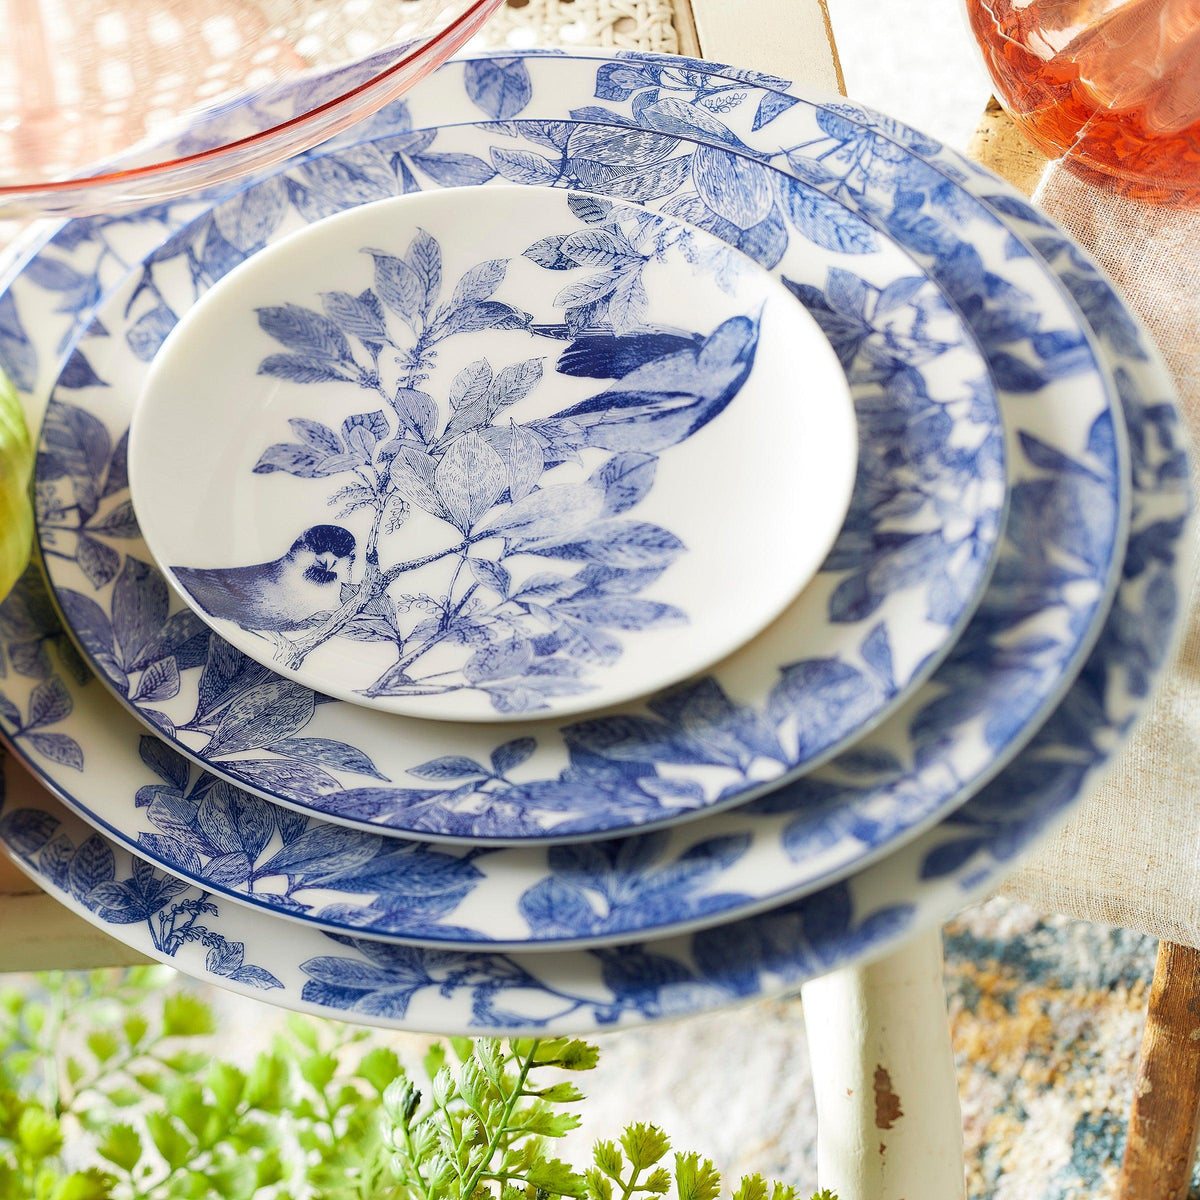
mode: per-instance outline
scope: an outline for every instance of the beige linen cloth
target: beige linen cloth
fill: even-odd
[[[1200,612],[1195,579],[1187,607],[1184,641],[1176,664],[1168,673],[1134,737],[1103,784],[1079,808],[1069,824],[1006,883],[1002,891],[1037,908],[1142,931],[1177,942],[1200,948]],[[1200,213],[1150,207],[1114,197],[1052,166],[1033,197],[1036,203],[1094,254],[1154,336],[1179,386],[1183,414],[1192,438],[1194,483],[1198,478],[1196,449],[1200,444]]]

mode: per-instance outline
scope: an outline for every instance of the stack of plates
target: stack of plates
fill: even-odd
[[[677,1015],[776,991],[898,944],[984,890],[1091,786],[1134,720],[1167,654],[1180,602],[1191,503],[1172,385],[1143,330],[1085,254],[1002,183],[927,137],[849,102],[812,102],[780,80],[685,59],[531,54],[452,61],[363,128],[235,194],[66,223],[8,270],[0,303],[0,355],[42,429],[36,483],[41,564],[0,607],[0,723],[13,752],[59,799],[11,772],[0,835],[16,861],[54,895],[131,946],[215,982],[297,1008],[378,1024],[464,1033],[581,1030]]]

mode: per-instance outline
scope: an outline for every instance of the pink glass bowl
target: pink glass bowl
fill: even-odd
[[[0,216],[77,215],[151,203],[234,179],[287,158],[333,136],[397,98],[467,42],[504,0],[8,0],[0,45]]]

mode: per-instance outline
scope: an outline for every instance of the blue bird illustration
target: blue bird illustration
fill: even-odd
[[[634,450],[655,453],[681,442],[720,414],[742,387],[752,370],[758,341],[759,320],[742,316],[726,320],[708,338],[684,345],[666,341],[662,334],[616,339],[620,362],[636,364],[603,392],[556,414],[550,421],[561,420],[580,430],[586,445],[616,452]],[[594,358],[580,374],[592,375],[599,367]]]
[[[700,345],[704,340],[703,335],[663,324],[650,324],[633,333],[617,333],[609,324],[600,324],[574,329],[564,323],[531,324],[530,331],[541,336],[570,342],[558,360],[555,368],[558,373],[571,376],[606,379],[619,379],[637,367],[673,353]]]
[[[567,376],[606,379],[620,379],[639,367],[672,354],[697,348],[704,339],[699,335],[683,335],[670,332],[641,332],[636,334],[586,333],[575,338],[559,359],[555,370]]]
[[[206,568],[172,567],[175,577],[192,598],[210,615],[236,623],[244,629],[279,632],[304,628],[317,616],[335,609],[341,601],[341,592],[354,557],[356,541],[353,535],[341,526],[319,525],[309,528],[295,540],[286,554],[270,562],[234,568]]]

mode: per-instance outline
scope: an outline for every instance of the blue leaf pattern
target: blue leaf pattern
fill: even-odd
[[[1052,349],[1051,345],[1049,342],[1043,341],[1043,343],[1042,343],[1045,348]],[[832,289],[828,289],[831,291],[832,293]],[[1056,353],[1058,353],[1057,351],[1056,349]]]
[[[693,233],[609,204],[603,222],[545,239],[524,256],[539,261],[545,243],[554,243],[552,269],[572,273],[557,300],[568,330],[586,324],[610,329],[627,339],[613,344],[629,363],[588,341],[589,371],[613,382],[606,390],[551,417],[517,424],[507,411],[537,388],[544,373],[540,356],[497,367],[482,358],[460,372],[449,385],[449,411],[441,411],[427,391],[442,342],[478,325],[509,327],[512,308],[490,299],[506,278],[509,262],[494,259],[472,267],[453,283],[451,302],[443,303],[442,253],[438,241],[422,230],[402,256],[368,248],[374,283],[358,296],[340,293],[323,296],[325,314],[293,302],[257,309],[258,326],[286,352],[265,357],[259,371],[299,383],[343,379],[387,406],[346,418],[339,432],[315,420],[289,420],[293,440],[266,447],[253,470],[329,481],[327,499],[345,515],[363,507],[373,511],[361,581],[342,581],[340,624],[290,638],[279,634],[276,659],[294,668],[323,643],[337,635],[381,642],[382,673],[359,691],[370,697],[478,690],[501,712],[537,711],[552,698],[589,691],[588,666],[609,665],[623,653],[618,634],[688,621],[686,614],[670,605],[633,597],[686,549],[678,536],[647,522],[610,520],[638,505],[652,489],[658,455],[689,437],[720,413],[750,374],[758,325],[738,316],[713,330],[662,335],[643,325],[646,300],[640,277],[648,264],[680,256],[699,274],[732,269],[693,250]],[[175,574],[203,606],[249,629],[258,629],[248,568],[198,571],[178,566]],[[448,525],[446,549],[407,564],[388,559],[388,537],[404,520],[408,504],[416,504]],[[578,562],[572,595],[536,600],[511,591],[511,571],[527,555]],[[611,452],[585,485],[554,483],[558,442]],[[128,626],[130,559],[114,588],[114,627],[121,665],[127,672],[137,655]],[[582,574],[594,563],[630,570],[650,568],[617,595],[587,586]],[[160,698],[178,691],[177,673],[165,664],[137,683],[133,700]],[[499,63],[479,80],[479,98],[511,93],[515,73]],[[138,647],[166,617],[166,594],[160,585]],[[768,177],[758,167],[752,183],[764,212],[773,204]],[[397,379],[385,372],[381,351],[387,348],[403,366]],[[744,190],[745,171],[724,190],[727,205]],[[218,731],[209,752],[241,750]],[[580,343],[568,340],[566,357],[577,373]],[[448,668],[446,652],[461,645],[459,670]],[[325,526],[326,535],[354,541],[341,527]],[[151,587],[143,564],[137,564],[140,590]],[[243,221],[248,202],[243,195],[232,220]],[[410,327],[405,334],[390,323],[389,311]],[[495,595],[487,601],[477,588],[481,580]],[[361,481],[339,486],[351,471]]]
[[[519,712],[543,703],[546,696],[579,690],[578,665],[591,661],[606,662],[620,652],[619,627],[679,619],[670,611],[599,598],[617,592],[627,595],[648,582],[679,551],[667,533],[641,527],[637,522],[610,520],[602,537],[579,537],[554,544],[522,544],[520,549],[565,564],[574,574],[561,576],[562,595],[553,597],[558,629],[554,638],[534,640],[531,649],[511,639],[502,643],[511,664],[529,662],[522,675],[509,679],[491,678],[486,654],[474,659],[473,670],[495,707],[504,712]],[[918,362],[933,360],[944,348],[923,334],[924,319],[910,292],[876,296],[862,280],[857,290],[843,286],[850,272],[832,272],[819,294],[821,306],[833,313],[837,304],[851,313],[857,329],[855,347],[863,364],[859,389],[870,389],[932,408],[920,385]],[[345,801],[338,801],[338,773],[303,771],[295,760],[275,766],[267,759],[236,765],[226,757],[222,740],[209,741],[203,753],[228,776],[255,787],[284,788],[283,793],[329,812],[360,813],[370,809],[378,821],[386,810],[376,798],[368,801],[353,780],[347,780]],[[529,808],[537,795],[539,805],[550,793],[517,791],[497,782],[488,784],[484,793],[493,797],[511,793],[511,803],[489,798],[486,809],[470,816],[480,802],[479,790],[446,789],[443,799],[455,791],[454,805],[462,815],[445,815],[442,830],[456,836],[505,836],[506,828],[513,836],[526,836],[540,821],[558,823],[560,808],[541,810]],[[680,805],[711,803],[712,795],[707,789],[692,797],[673,797],[669,803],[639,788],[635,796],[614,808],[619,820],[651,821]],[[841,710],[842,719],[823,723],[811,739],[797,738],[779,763],[819,753],[851,729],[863,710],[850,705]],[[373,294],[369,289],[360,297],[345,297],[333,303],[327,296],[325,318],[350,312],[350,323],[341,325],[345,336],[370,338],[370,331],[378,329],[377,317],[372,315]],[[889,572],[875,571],[871,579],[893,578],[899,586],[919,576],[912,551],[879,536],[866,549],[889,562]],[[335,454],[322,459],[316,447],[301,439],[286,453],[293,458],[270,458],[283,451],[269,451],[262,467],[312,472],[315,479],[325,462],[339,460]],[[855,505],[861,521],[877,525],[886,512],[901,512],[901,523],[915,519],[902,513],[903,498],[890,493],[873,496],[861,486],[856,493]],[[849,598],[858,582],[852,578],[843,585],[830,611],[830,619],[852,622],[886,604],[887,593],[866,593],[865,603],[842,604],[841,596]],[[999,478],[1001,459],[995,440],[962,459],[960,468],[964,477]],[[431,402],[413,387],[402,398],[409,425],[423,438],[433,437]],[[949,627],[970,597],[955,593],[948,581],[930,600],[930,616]],[[409,500],[439,514],[445,509],[434,493],[411,473],[411,464],[398,458],[393,463],[393,475],[403,468]],[[310,334],[302,344],[309,361],[327,371],[342,371],[338,347]],[[612,128],[597,132],[589,142],[578,129],[568,140],[585,153],[599,157],[586,160],[603,167],[605,139],[614,136]],[[893,383],[867,360],[877,362],[879,345],[888,346],[892,361],[911,363],[918,373],[914,385],[914,369],[898,372]],[[650,165],[675,151],[671,137],[656,131],[641,151]],[[579,197],[577,215],[591,224],[602,225],[608,215],[602,200]],[[544,427],[535,431],[541,441],[550,443],[543,450],[543,471],[554,461],[562,431]],[[901,676],[870,691],[875,705],[886,705],[909,680]],[[393,622],[364,614],[364,636],[395,637]],[[427,133],[397,135],[407,146],[428,154],[433,138]],[[437,832],[435,805],[424,805],[416,829]],[[968,535],[967,543],[985,546],[995,533],[984,522]],[[588,360],[580,352],[570,369],[594,373],[602,369],[594,355]],[[387,687],[415,687],[402,669],[381,681]],[[543,125],[530,130],[541,145],[562,137]],[[732,222],[707,208],[697,192],[695,199],[709,214],[709,219],[737,231]],[[409,805],[392,813],[399,823],[418,818]],[[541,263],[562,270],[562,262],[575,262],[555,249],[554,258]],[[782,238],[788,239],[782,219],[774,209],[762,226],[778,221]],[[613,517],[626,511],[616,493],[609,503]],[[893,445],[895,431],[881,423],[879,436]],[[590,300],[580,308],[579,321],[594,318]],[[595,616],[607,609],[616,624],[596,624]],[[890,564],[912,560],[913,566],[908,577]],[[594,256],[596,247],[582,242],[575,253]],[[896,319],[911,326],[912,334],[903,339]],[[347,489],[344,503],[366,502]],[[826,567],[839,571],[837,550]],[[401,268],[392,268],[398,282],[407,277]],[[135,694],[139,686],[136,678],[125,685]],[[613,441],[606,431],[588,436]],[[926,453],[936,453],[937,442],[927,444]],[[616,450],[618,456],[643,450],[640,444],[635,451]],[[942,549],[948,562],[953,546]],[[253,676],[245,675],[246,686],[254,683]],[[206,727],[203,719],[197,726],[197,734]],[[557,796],[569,792],[569,788],[558,788]],[[938,547],[923,541],[929,552]],[[718,122],[715,133],[725,137]],[[674,105],[665,111],[679,114]],[[403,303],[421,303],[420,297]],[[364,160],[361,149],[355,162]],[[820,304],[813,311],[821,318]],[[860,478],[867,478],[860,463]],[[320,358],[311,353],[323,349]]]
[[[682,940],[594,951],[586,956],[588,981],[503,956],[407,949],[344,936],[313,950],[287,982],[287,996],[364,1020],[456,1023],[465,1031],[547,1029],[676,1015],[785,986],[890,944],[915,924],[944,914],[959,886],[977,889],[1068,803],[1111,753],[1112,735],[1126,728],[1165,652],[1163,633],[1177,612],[1176,559],[1189,505],[1177,416],[1168,399],[1143,393],[1134,378],[1117,374],[1130,435],[1138,503],[1120,596],[1098,648],[1067,698],[1019,761],[938,832],[923,839],[925,880],[942,882],[941,891],[904,879],[886,887],[875,868],[797,904]],[[769,89],[777,84],[765,78],[723,79],[712,65],[645,57],[602,64],[597,71],[597,97],[625,101],[642,89],[668,87],[706,95],[748,85]],[[77,842],[56,840],[46,813],[11,823],[7,813],[1,831],[10,844],[38,857],[34,865],[51,887],[66,888]],[[40,610],[34,586],[0,609],[6,643],[56,627]],[[205,960],[188,966],[238,980],[243,948],[215,934]],[[894,124],[884,135],[937,159],[950,178],[969,178],[972,167]],[[1133,368],[1145,354],[1136,325],[1116,321],[1096,332]],[[1051,575],[1027,584],[1002,563],[996,584],[1027,613]],[[208,665],[207,704],[246,668],[219,656]],[[839,760],[847,775],[894,772],[897,761],[857,753]],[[1074,462],[1094,476],[1111,457],[1099,435]],[[1119,301],[1084,260],[1071,264],[1118,313]],[[220,927],[229,917],[191,891],[182,904],[207,904],[208,925]],[[106,899],[134,894],[103,890],[135,878],[123,870],[98,886]],[[871,117],[849,105],[838,106],[851,131]],[[1068,252],[1063,240],[1037,249],[1050,261]],[[1030,639],[1025,654],[1035,659],[1051,647]],[[966,679],[968,665],[959,663],[943,680]],[[758,113],[763,99],[751,91],[744,103]],[[578,770],[609,769],[583,756]],[[821,129],[847,134],[846,128],[827,118]],[[799,103],[781,110],[772,122],[784,123]],[[100,919],[120,922],[116,906]],[[782,811],[795,800],[777,792]],[[861,836],[887,836],[883,825]],[[90,246],[92,234],[84,230],[79,245]],[[1118,345],[1130,333],[1133,346]]]

